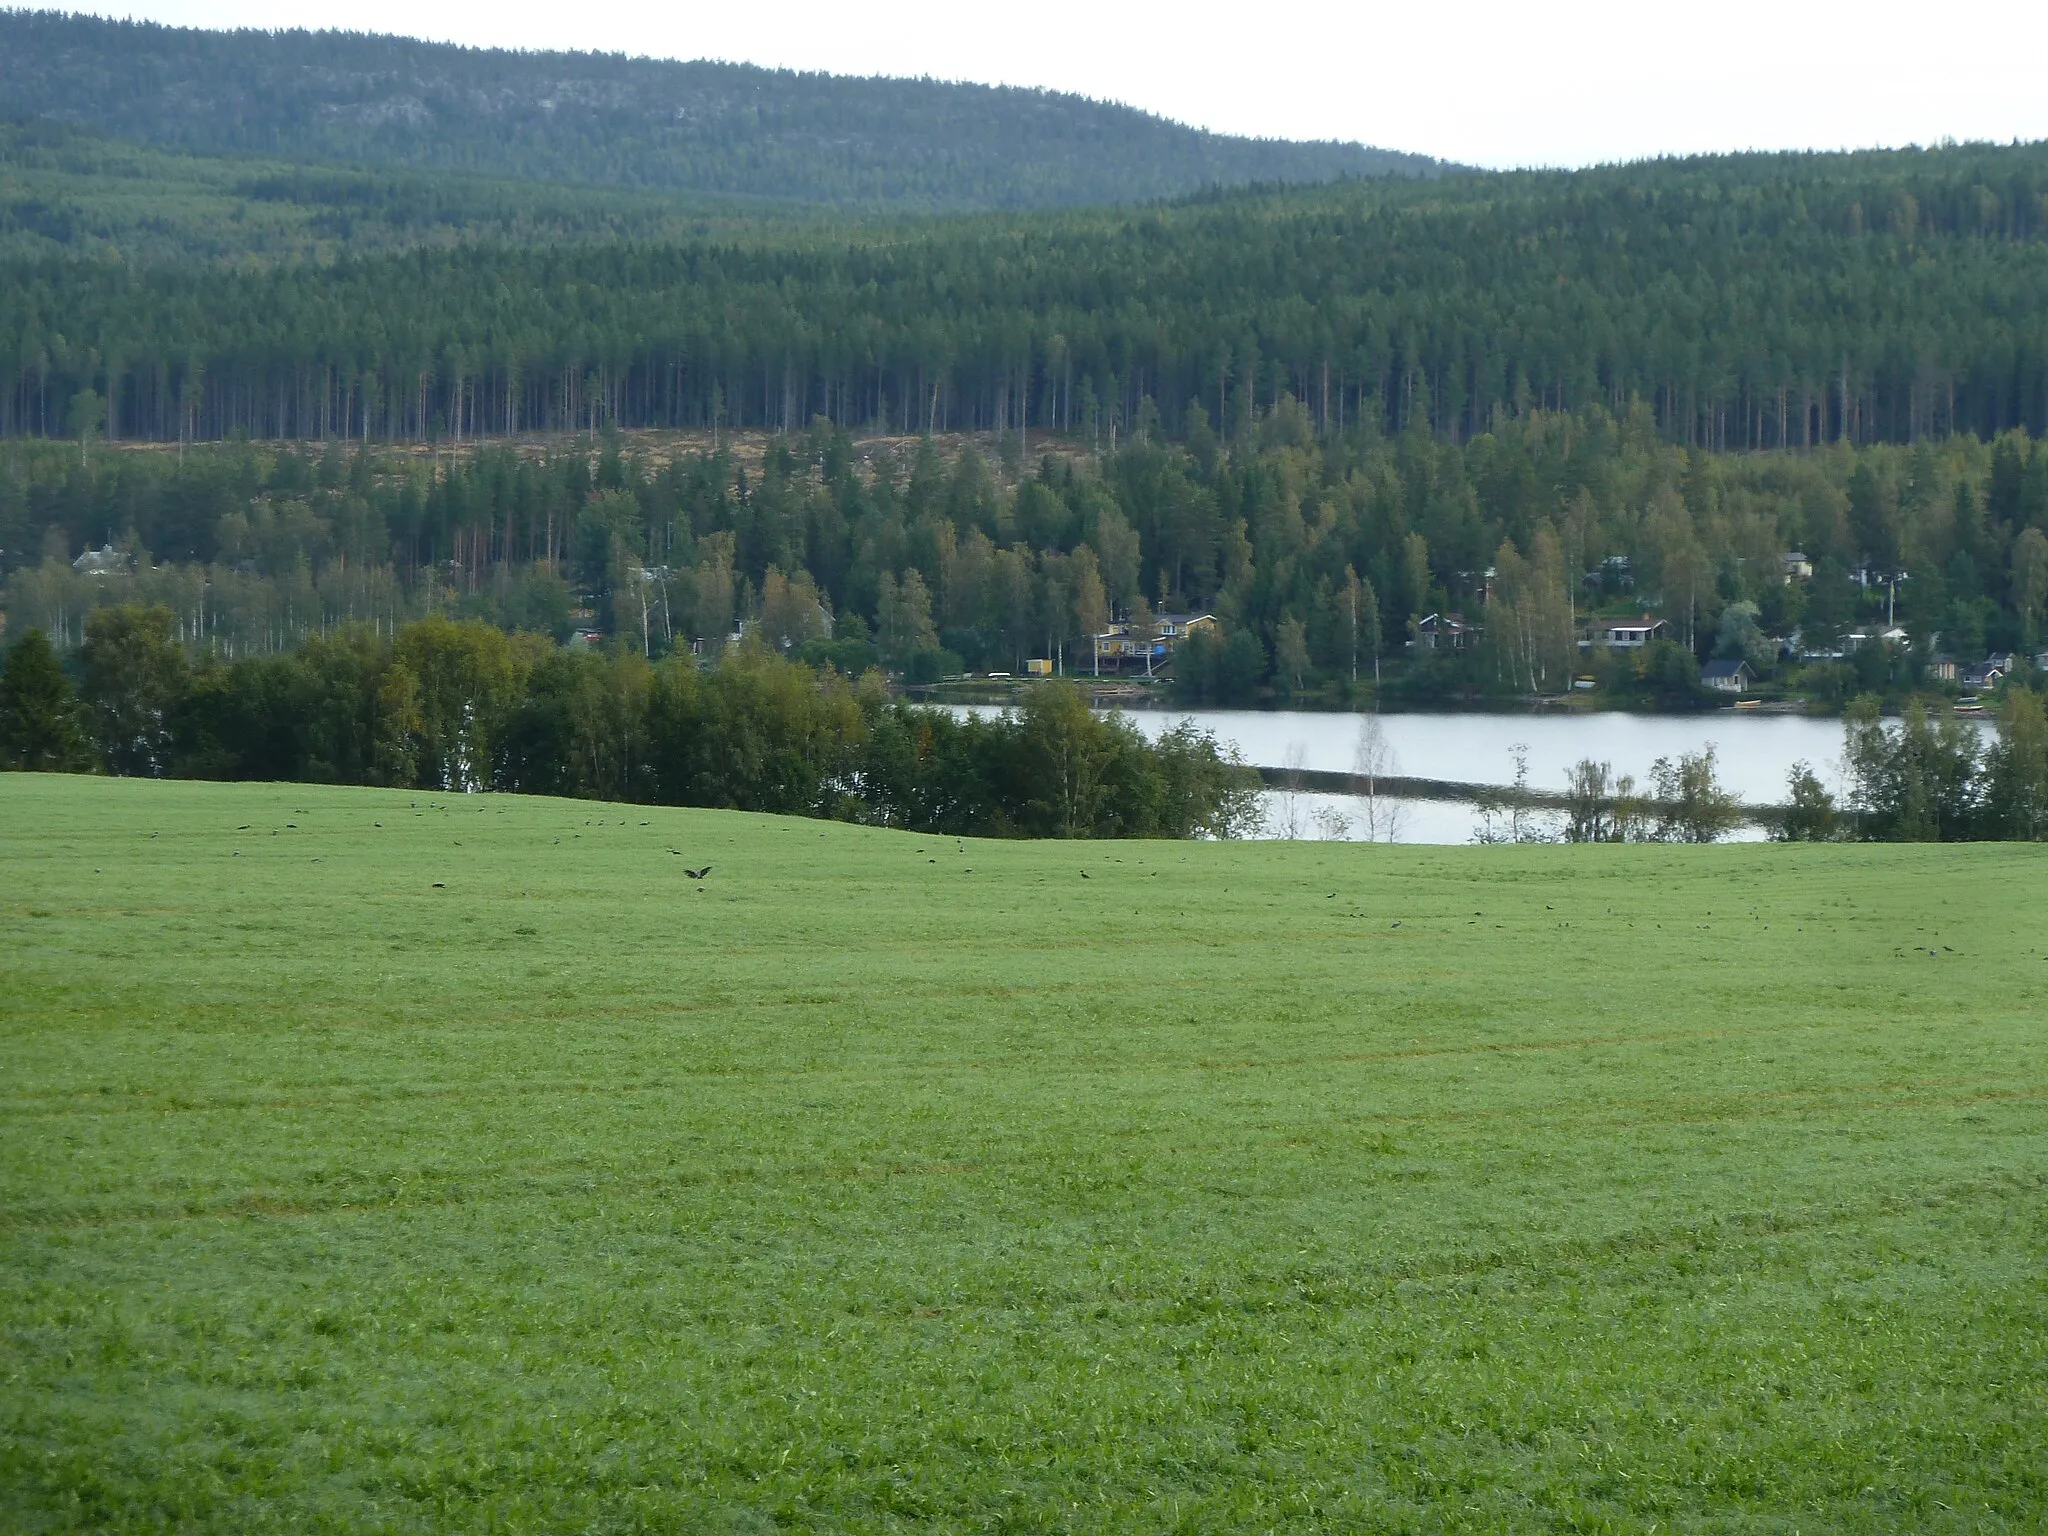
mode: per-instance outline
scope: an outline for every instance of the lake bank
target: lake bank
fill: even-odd
[[[1839,798],[1845,787],[1842,765],[1843,729],[1840,719],[1733,709],[1662,715],[1613,710],[1536,713],[1422,711],[1380,714],[1319,711],[1212,710],[1109,706],[1149,740],[1188,720],[1265,776],[1268,834],[1283,837],[1360,837],[1371,821],[1372,840],[1446,844],[1470,842],[1486,830],[1486,802],[1512,794],[1519,777],[1525,805],[1550,816],[1560,810],[1572,767],[1589,757],[1646,788],[1655,761],[1713,749],[1720,783],[1743,805],[1744,822],[1730,837],[1740,840],[1765,837],[1795,768],[1803,763]],[[1362,766],[1372,768],[1379,803],[1369,817],[1360,809],[1356,787]],[[954,704],[960,712],[995,713],[1003,706]]]

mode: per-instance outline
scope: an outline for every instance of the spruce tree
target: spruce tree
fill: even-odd
[[[0,769],[51,772],[85,772],[92,767],[92,756],[80,724],[77,698],[53,648],[41,630],[31,628],[8,651],[0,675]]]

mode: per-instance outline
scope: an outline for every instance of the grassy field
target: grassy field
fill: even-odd
[[[2048,1521],[2048,857],[2022,846],[1398,849],[1352,845],[988,844],[708,812],[291,786],[217,786],[3,776],[0,799],[0,1529],[147,1529],[2040,1531]]]

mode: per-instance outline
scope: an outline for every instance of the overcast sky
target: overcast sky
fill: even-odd
[[[2048,0],[1984,0],[1962,7],[1871,0],[1855,5],[1728,0],[1701,8],[1594,0],[1565,5],[1477,0],[1452,5],[1304,0],[1285,5],[1205,0],[1040,0],[1030,5],[728,0],[710,6],[631,0],[602,5],[535,4],[524,0],[354,0],[343,6],[292,0],[145,0],[93,9],[197,26],[341,26],[492,46],[610,50],[675,58],[719,58],[837,73],[915,75],[1056,88],[1123,102],[1222,132],[1282,137],[1349,139],[1489,166],[1573,165],[1691,151],[1892,145],[1962,139],[2048,138]]]

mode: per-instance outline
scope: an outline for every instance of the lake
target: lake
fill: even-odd
[[[1562,791],[1571,766],[1585,758],[1603,761],[1646,786],[1653,760],[1715,746],[1721,781],[1738,799],[1757,805],[1782,803],[1793,764],[1804,761],[1831,790],[1841,793],[1841,720],[1726,710],[1680,715],[1610,711],[1543,714],[1415,712],[1377,715],[1386,751],[1377,771],[1383,775],[1504,785],[1514,781],[1516,748],[1526,750],[1530,788]],[[1354,773],[1363,716],[1357,713],[1194,709],[1184,711],[1147,709],[1121,712],[1149,739],[1188,719],[1253,765]],[[1344,796],[1267,793],[1268,836],[1336,836],[1340,817],[1351,823],[1344,835],[1361,836],[1356,801]],[[1471,841],[1481,824],[1477,808],[1455,801],[1389,801],[1397,842],[1460,843]],[[965,713],[1001,713],[994,706],[953,706]],[[1761,838],[1762,829],[1744,826],[1735,838]]]

